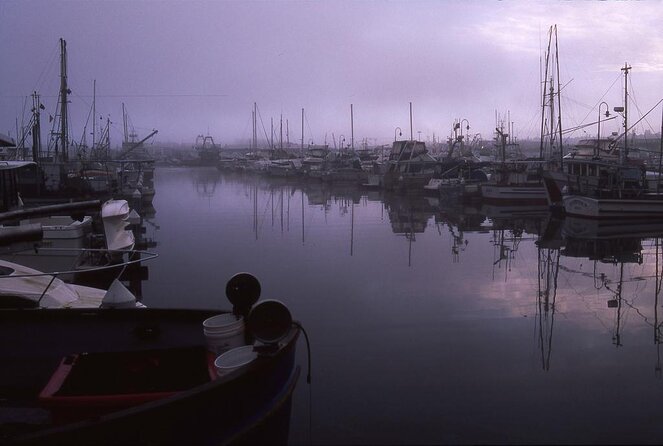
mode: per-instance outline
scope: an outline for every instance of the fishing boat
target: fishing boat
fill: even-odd
[[[150,159],[119,159],[111,162],[115,169],[118,180],[118,192],[116,196],[141,206],[151,206],[156,193],[154,185],[154,160]]]
[[[49,144],[43,149],[41,141],[41,123],[40,114],[45,108],[36,92],[32,96],[33,101],[32,114],[27,131],[23,130],[23,136],[19,143],[21,149],[17,156],[35,162],[35,167],[20,170],[20,182],[23,201],[37,202],[88,197],[107,198],[117,191],[117,182],[113,172],[105,165],[105,160],[91,160],[89,154],[107,151],[109,146],[107,125],[104,145],[94,143],[90,152],[84,140],[77,144],[71,138],[68,111],[70,90],[68,86],[66,41],[60,38],[60,86],[58,98],[58,112],[53,122]],[[26,153],[25,144],[28,134],[32,135],[32,149],[30,154]],[[93,135],[97,132],[93,130]]]
[[[385,171],[381,174],[380,183],[382,187],[388,190],[392,190],[403,191],[410,190],[422,191],[424,187],[439,170],[437,160],[428,153],[425,143],[421,141],[411,140],[394,141],[387,163],[384,166]],[[370,175],[366,183],[371,184]]]
[[[455,199],[463,201],[468,201],[481,198],[481,185],[488,181],[488,177],[484,169],[487,163],[480,163],[469,161],[461,160],[430,180],[424,187],[424,192],[429,195],[438,196],[443,199]]]
[[[326,162],[326,158],[330,153],[329,147],[325,145],[323,146],[310,146],[307,150],[304,157],[301,161],[302,165],[302,172],[306,178],[320,179]]]
[[[37,444],[223,444],[243,440],[280,411],[287,410],[300,371],[295,364],[295,346],[302,327],[293,320],[286,306],[276,300],[265,300],[256,304],[260,294],[260,284],[249,274],[238,274],[227,283],[226,294],[233,305],[233,312],[185,309],[86,309],[0,310],[0,331],[5,340],[0,348],[3,366],[0,372],[0,393],[3,403],[0,413],[0,440],[4,443]],[[225,337],[234,340],[225,351],[213,340]],[[283,438],[269,439],[286,442]]]
[[[627,64],[621,69],[624,73],[624,107],[615,107],[616,112],[623,113],[624,121],[624,130],[621,136],[610,142],[611,154],[602,154],[600,131],[591,157],[585,156],[573,156],[566,160],[566,169],[562,175],[547,174],[546,185],[551,204],[562,203],[563,210],[568,215],[593,218],[623,218],[627,219],[663,215],[663,193],[660,189],[660,172],[648,171],[646,163],[639,158],[629,159],[628,134],[629,130],[627,117],[628,97],[628,74],[631,67]],[[623,138],[623,147],[617,147],[617,140]],[[663,150],[663,135],[661,142]]]
[[[206,136],[198,135],[194,147],[194,149],[198,155],[198,165],[207,166],[213,166],[217,164],[220,158],[220,149],[215,143],[213,137],[209,135]]]
[[[489,202],[519,203],[529,205],[547,204],[548,200],[542,174],[544,170],[554,169],[562,155],[561,89],[559,75],[559,60],[557,52],[557,25],[549,27],[549,37],[545,58],[546,62],[543,76],[540,146],[539,156],[535,158],[526,158],[512,159],[513,154],[521,152],[513,140],[513,125],[508,117],[506,129],[503,120],[497,117],[497,124],[495,130],[495,146],[499,148],[500,162],[495,165],[490,181],[481,187],[482,198]]]
[[[336,184],[359,185],[366,181],[367,173],[363,170],[361,160],[354,150],[340,152],[332,152],[327,157],[320,173],[320,179],[324,182],[332,183]]]
[[[498,125],[495,130],[495,136],[496,146],[500,148],[499,152],[501,160],[492,164],[490,179],[480,184],[480,193],[483,201],[491,203],[503,203],[528,205],[547,204],[547,197],[541,174],[542,170],[546,167],[547,163],[540,158],[536,159],[523,158],[517,159],[510,158],[509,146],[515,145],[511,137],[513,130],[505,130],[503,121],[498,121]]]
[[[302,163],[300,159],[292,158],[280,158],[271,160],[267,166],[267,174],[273,177],[288,178],[300,176],[302,173]]]
[[[494,168],[489,181],[481,184],[480,189],[482,199],[487,202],[502,202],[528,204],[547,204],[547,194],[541,176],[541,171],[545,162],[538,160],[515,160],[502,162]]]

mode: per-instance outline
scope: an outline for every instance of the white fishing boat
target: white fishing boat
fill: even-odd
[[[663,194],[660,188],[660,174],[655,172],[647,172],[646,164],[638,159],[629,159],[628,134],[629,130],[627,117],[628,93],[628,73],[631,67],[627,64],[621,69],[624,73],[624,107],[615,107],[616,112],[624,114],[624,132],[611,143],[610,147],[616,147],[616,141],[623,137],[623,147],[616,149],[617,156],[608,165],[599,163],[601,161],[600,146],[597,146],[594,159],[580,163],[581,168],[573,171],[572,182],[559,191],[559,184],[554,177],[549,177],[545,184],[552,191],[551,200],[557,199],[561,196],[562,205],[565,213],[569,215],[593,218],[621,218],[658,217],[663,215]],[[571,162],[569,167],[573,168],[575,163]],[[661,142],[663,150],[663,134]]]
[[[482,199],[489,202],[516,202],[526,204],[543,204],[547,203],[547,194],[540,175],[540,170],[544,162],[540,160],[521,160],[501,163],[492,174],[489,182],[483,183],[480,187]]]

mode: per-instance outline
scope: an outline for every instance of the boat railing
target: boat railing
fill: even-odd
[[[17,273],[5,274],[0,275],[0,279],[5,278],[15,279],[19,278],[50,277],[42,292],[36,304],[39,305],[51,286],[59,276],[70,274],[77,274],[103,271],[121,267],[121,271],[117,275],[116,279],[120,278],[128,266],[156,258],[158,254],[148,252],[139,250],[120,250],[112,251],[105,249],[100,249],[80,248],[76,249],[60,248],[39,248],[39,250],[56,252],[69,251],[79,252],[83,254],[88,253],[108,253],[117,258],[120,254],[124,261],[95,266],[88,266],[82,268],[71,270],[49,272],[35,271],[28,274]],[[126,261],[124,258],[125,252],[129,254]]]
[[[56,277],[71,274],[90,273],[110,270],[120,268],[124,269],[128,266],[151,260],[159,256],[158,254],[140,250],[114,250],[102,249],[80,248],[47,248],[39,247],[37,251],[64,252],[77,252],[83,254],[89,253],[110,254],[116,258],[121,255],[128,254],[127,259],[113,263],[95,266],[93,265],[75,269],[58,271],[46,272],[39,271],[28,274],[22,274],[0,275],[0,279],[5,278],[37,277],[42,276],[52,276]]]

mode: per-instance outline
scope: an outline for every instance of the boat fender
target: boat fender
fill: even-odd
[[[246,319],[252,307],[259,299],[261,292],[261,286],[257,278],[250,273],[236,273],[227,283],[225,292],[227,298],[233,306],[233,313],[238,316],[242,316]]]
[[[277,300],[265,300],[256,305],[249,314],[247,324],[248,331],[252,334],[255,339],[269,346],[276,346],[289,332],[292,325],[292,316],[286,305]]]
[[[104,296],[101,303],[101,308],[136,308],[136,298],[118,279],[114,279]]]

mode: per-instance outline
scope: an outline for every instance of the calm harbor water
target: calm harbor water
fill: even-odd
[[[312,344],[312,385],[306,385],[306,347],[302,338],[297,354],[303,371],[293,399],[289,440],[293,444],[538,442],[660,443],[663,439],[663,424],[657,409],[663,395],[661,372],[658,289],[662,254],[656,236],[663,228],[647,227],[648,236],[640,239],[633,228],[594,228],[591,222],[552,220],[545,210],[449,206],[434,198],[397,196],[353,187],[335,187],[219,172],[214,169],[159,168],[156,172],[155,213],[145,225],[149,236],[155,239],[158,258],[148,263],[150,279],[143,283],[144,304],[153,307],[229,307],[224,295],[225,282],[236,272],[252,272],[262,283],[263,297],[282,300],[308,331]]]

